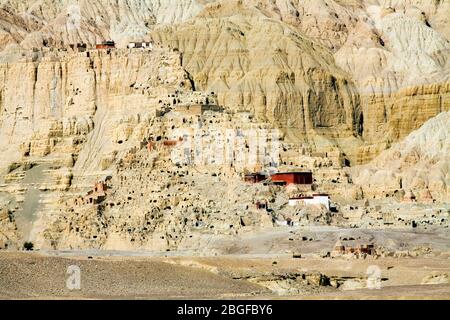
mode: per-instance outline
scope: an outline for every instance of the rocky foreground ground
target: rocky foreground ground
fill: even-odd
[[[353,255],[329,256],[326,251],[330,248],[330,241],[337,233],[360,238],[362,233],[380,238],[375,231],[359,231],[351,234],[348,230],[330,230],[311,232],[288,229],[269,235],[243,237],[236,241],[233,254],[219,254],[215,256],[194,256],[187,252],[176,252],[161,254],[146,252],[92,251],[0,252],[0,298],[13,299],[191,299],[281,299],[450,299],[450,286],[448,278],[450,270],[449,232],[441,230],[413,235],[414,241],[408,241],[413,236],[405,232],[387,232],[382,243],[386,245],[391,242],[391,251],[387,250],[382,254],[362,256]],[[72,274],[67,272],[70,265],[80,267],[80,290],[69,290],[66,283]],[[370,285],[374,270],[378,272],[379,288]],[[259,249],[266,243],[265,253]],[[225,248],[228,244],[215,242]],[[436,243],[425,249],[429,242]]]
[[[179,258],[145,257],[97,257],[90,259],[86,257],[69,258],[53,257],[37,254],[1,253],[0,268],[1,272],[0,279],[1,283],[0,294],[1,299],[192,299],[224,299],[228,298],[251,299],[349,299],[450,299],[450,285],[447,279],[435,275],[449,272],[448,258],[437,257],[432,259],[414,258],[383,258],[377,261],[383,273],[382,289],[371,289],[363,288],[357,285],[353,288],[349,285],[363,283],[366,277],[365,271],[371,262],[358,260],[348,261],[335,260],[325,261],[309,258],[302,260],[287,257],[269,258],[249,258],[237,256],[207,258],[185,257]],[[309,273],[303,269],[320,269],[323,274],[344,279],[349,283],[348,288],[338,289],[328,285],[322,287],[312,275],[309,282],[301,280],[302,275]],[[71,265],[78,265],[81,270],[81,290],[70,290],[66,288],[67,268]],[[427,279],[437,278],[436,282],[426,283]]]

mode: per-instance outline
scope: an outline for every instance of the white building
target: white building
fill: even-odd
[[[307,206],[313,205],[317,205],[317,206],[321,205],[325,206],[329,211],[330,209],[330,199],[328,195],[326,194],[314,194],[313,196],[292,198],[290,199],[288,204],[291,206],[295,206],[298,204],[303,204]]]
[[[153,49],[153,44],[150,42],[130,42],[127,47],[130,49],[135,48],[146,48]]]

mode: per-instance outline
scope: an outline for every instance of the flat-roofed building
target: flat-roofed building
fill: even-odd
[[[294,206],[298,204],[303,204],[309,206],[323,206],[328,210],[330,210],[330,200],[329,195],[325,194],[314,194],[313,196],[309,196],[290,198],[288,203],[290,206]]]
[[[271,175],[271,180],[275,182],[284,182],[289,185],[290,184],[301,184],[308,185],[313,183],[313,179],[312,172],[285,172],[283,173],[275,173]]]

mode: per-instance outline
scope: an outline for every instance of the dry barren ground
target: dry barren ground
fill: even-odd
[[[0,252],[0,298],[13,299],[206,299],[214,298],[281,299],[450,299],[450,234],[448,229],[414,231],[408,230],[374,230],[312,227],[307,229],[295,228],[281,228],[272,232],[252,232],[230,239],[218,239],[207,244],[202,252],[185,251],[156,253],[152,252],[89,250],[91,251]],[[364,239],[390,249],[395,254],[360,257],[350,256],[323,257],[322,251],[332,251],[336,239],[343,236]],[[68,266],[78,266],[81,273],[81,290],[69,290],[66,286]],[[381,289],[367,289],[369,272],[377,269]],[[413,248],[426,248],[418,251]]]
[[[2,252],[0,256],[0,298],[17,299],[171,299],[183,298],[206,299],[210,298],[319,299],[450,299],[450,285],[444,275],[450,273],[450,265],[448,257],[443,255],[431,258],[382,258],[374,260],[342,259],[316,259],[312,258],[296,259],[284,256],[265,258],[253,256],[193,257],[109,257],[105,256],[75,257],[49,256],[37,253],[12,253]],[[328,286],[301,285],[296,286],[292,275],[317,271],[332,279],[343,279],[353,285],[343,285],[339,288]],[[382,285],[380,290],[359,289],[355,284],[364,283],[368,266],[375,264],[381,269]],[[81,271],[81,290],[66,289],[67,269],[69,265],[78,265]],[[422,284],[425,279],[436,279],[428,284]]]

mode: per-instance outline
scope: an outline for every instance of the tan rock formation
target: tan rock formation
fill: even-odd
[[[25,48],[46,46],[66,47],[69,43],[84,42],[93,45],[103,39],[113,39],[122,47],[132,40],[154,39],[183,52],[183,66],[191,73],[197,88],[218,93],[220,103],[236,109],[246,109],[286,130],[287,138],[293,140],[304,139],[319,149],[325,145],[340,147],[354,163],[364,163],[438,113],[449,109],[448,100],[449,49],[448,22],[449,3],[422,1],[382,1],[376,4],[366,0],[352,1],[266,1],[243,0],[237,1],[126,1],[118,3],[109,1],[52,2],[46,1],[20,3],[10,0],[1,4],[5,14],[3,19],[4,43],[17,44]]]
[[[423,217],[423,205],[430,209],[449,200],[449,98],[450,86],[449,1],[405,0],[323,0],[319,1],[257,0],[212,1],[208,0],[30,1],[4,0],[0,6],[0,200],[7,199],[8,219],[2,219],[0,231],[9,231],[1,240],[19,243],[19,238],[36,240],[37,246],[43,248],[172,249],[200,247],[202,242],[213,236],[234,236],[239,233],[286,224],[331,224],[371,227],[396,223],[404,226],[447,222],[444,208],[431,219]],[[217,130],[275,130],[282,151],[273,159],[248,164],[250,144],[256,140],[246,137],[238,149],[246,155],[242,162],[231,165],[207,164],[205,159],[196,164],[183,160],[184,149],[178,148],[198,128],[208,147],[221,140],[210,132]],[[301,186],[247,185],[241,177],[244,172],[272,170],[274,161],[280,161],[278,170],[312,170],[315,179],[313,185]],[[327,192],[336,203],[339,213],[286,206],[290,196],[301,196],[313,192]],[[153,49],[125,49],[129,41],[153,41]],[[99,179],[108,180],[108,191],[101,195],[91,189]],[[104,40],[115,40],[116,48],[96,51],[95,44]],[[86,52],[76,52],[68,45],[85,42]],[[391,202],[381,208],[364,203],[383,199]],[[217,150],[207,149],[204,157],[216,160]],[[270,203],[270,211],[262,209],[255,202]],[[394,203],[400,203],[403,212],[394,214]],[[402,203],[403,197],[412,200],[411,191],[417,202]],[[347,171],[342,167],[369,163]],[[406,211],[414,212],[414,218],[403,216]],[[32,225],[23,228],[24,220]],[[266,150],[258,150],[266,158]]]
[[[354,182],[362,186],[366,195],[380,188],[385,192],[402,189],[410,191],[406,196],[411,199],[411,189],[417,201],[429,202],[434,199],[445,202],[449,202],[449,170],[450,152],[449,148],[450,126],[450,112],[443,112],[425,123],[421,128],[411,133],[407,138],[396,144],[390,149],[384,152],[366,166],[355,167],[352,175]]]

